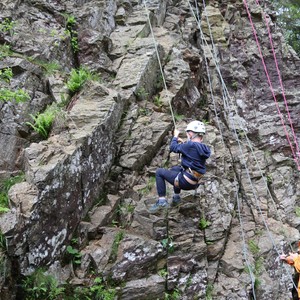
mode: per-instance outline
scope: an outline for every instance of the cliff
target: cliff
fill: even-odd
[[[2,248],[0,268],[1,299],[23,299],[25,290],[19,286],[27,277],[42,269],[56,279],[58,283],[74,291],[73,299],[92,292],[95,278],[101,278],[107,287],[115,290],[115,299],[291,299],[292,268],[284,266],[277,260],[280,253],[289,251],[299,239],[299,148],[299,58],[285,42],[276,22],[275,13],[268,2],[224,0],[204,2],[188,1],[70,0],[4,0],[0,5],[0,70],[12,69],[12,79],[1,81],[2,87],[15,91],[21,89],[28,94],[27,102],[0,101],[0,177],[2,181],[24,173],[24,181],[13,185],[8,192],[10,210],[0,215]],[[179,164],[178,156],[168,152],[174,126],[183,132],[187,123],[195,119],[205,122],[207,131],[204,142],[211,147],[212,155],[207,162],[207,172],[198,190],[190,192],[182,191],[182,205],[157,214],[150,214],[147,208],[157,200],[154,178],[157,167],[168,167]],[[41,114],[51,105],[57,111],[56,118],[48,138],[42,139],[27,122],[33,122],[31,115]],[[92,74],[77,92],[71,92],[68,83],[74,69],[86,70]],[[168,185],[168,198],[172,197],[172,187]],[[68,299],[58,295],[50,299]]]

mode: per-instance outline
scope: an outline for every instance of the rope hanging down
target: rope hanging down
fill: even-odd
[[[258,38],[256,32],[249,8],[246,0],[243,0],[252,29],[253,33],[258,49],[259,53],[264,69],[268,82],[271,92],[275,102],[277,111],[279,116],[281,120],[282,126],[284,127],[284,131],[290,146],[294,159],[295,162],[299,171],[300,171],[300,162],[299,164],[300,154],[299,149],[296,137],[294,132],[292,123],[287,105],[287,102],[285,96],[284,97],[284,100],[289,118],[290,124],[292,131],[295,145],[297,149],[296,153],[294,147],[292,144],[290,140],[288,131],[287,130],[283,116],[280,110],[270,77],[264,58],[262,52]],[[284,91],[282,83],[280,74],[279,69],[277,70],[279,76],[279,80],[281,84],[281,88],[284,95]],[[275,55],[275,60],[277,63],[275,52],[273,47],[272,46],[273,51],[273,55]],[[273,45],[272,41],[271,44]]]
[[[265,14],[263,10],[262,12],[267,27],[268,33],[268,34],[273,55],[279,80],[286,109],[288,116],[294,140],[297,151],[298,158],[299,160],[300,156],[299,144],[297,141],[297,137],[296,137],[294,129],[291,118],[286,97],[281,75],[277,59],[274,47],[272,36],[270,28],[268,19]],[[257,5],[261,6],[258,0],[256,0]]]
[[[246,167],[247,176],[252,188],[254,197],[255,197],[256,202],[256,206],[263,220],[263,222],[267,230],[268,235],[270,240],[271,241],[274,248],[278,255],[279,255],[279,253],[277,249],[273,238],[268,225],[262,213],[261,207],[260,207],[258,199],[256,192],[252,183],[251,177],[244,158],[244,155],[239,138],[236,132],[236,130],[234,130],[241,154],[242,154],[242,159],[243,163]],[[222,83],[224,94],[224,96],[229,96],[228,98],[232,101],[228,93],[228,90],[224,81],[221,74],[215,55],[212,55],[217,70],[219,74],[221,83]],[[259,165],[255,156],[252,146],[247,136],[247,141],[251,149],[252,155],[253,155],[258,166],[260,166]],[[200,25],[196,18],[190,3],[189,2],[190,8],[198,24],[201,35],[202,37],[203,35]],[[276,206],[268,188],[266,180],[265,181],[265,182],[267,189],[275,207],[277,207]],[[286,267],[287,266],[284,266],[293,284],[293,280],[288,271]],[[234,121],[232,125],[234,129],[235,127]],[[262,176],[263,179],[264,177],[260,168],[259,168],[261,172]],[[223,99],[225,104],[226,99]],[[198,15],[198,21],[200,18]],[[204,8],[205,6],[205,1],[204,3]],[[212,45],[213,43],[213,38],[212,40]],[[237,115],[237,111],[235,110],[235,111]],[[205,39],[204,39],[206,43],[207,43]],[[229,117],[229,121],[231,121],[230,119]],[[277,213],[277,208],[276,211]]]
[[[267,181],[258,161],[251,143],[246,133],[245,135],[246,140],[248,146],[251,151],[252,156],[254,159],[257,167],[260,173],[262,179],[263,179],[266,190],[272,202],[277,218],[281,223],[283,226],[283,222],[281,217],[279,213],[278,214],[277,206],[269,189]],[[219,64],[216,57],[216,50],[214,50],[214,55],[210,52],[214,61],[214,63],[219,74],[222,85],[223,99],[225,109],[226,111],[229,107],[228,99],[229,99],[233,108],[234,108],[235,114],[239,115],[238,114],[237,110],[230,96],[226,85],[221,74]],[[212,48],[215,49],[215,47],[212,34],[210,29],[211,27],[207,15],[205,12],[206,17],[206,21],[207,21],[210,34],[211,44],[212,42]],[[209,46],[203,34],[200,23],[198,21],[198,24],[201,35],[202,40],[204,40],[209,50]],[[200,17],[196,18],[193,11],[191,5],[190,8],[196,20],[200,20]],[[203,0],[203,6],[206,13],[205,1]],[[241,127],[242,125],[238,118],[238,122]],[[235,123],[232,124],[236,131],[235,124]],[[292,251],[292,247],[291,245],[289,241],[290,248]],[[226,119],[230,119],[228,116],[229,112]],[[237,136],[238,141],[239,141],[239,137]]]
[[[143,0],[144,5],[151,33],[157,57],[158,63],[159,63],[160,71],[162,76],[164,87],[165,91],[166,90],[168,98],[169,98],[169,105],[173,122],[174,126],[175,127],[176,127],[176,123],[172,106],[171,101],[171,97],[169,96],[169,92],[166,84],[166,80],[165,79],[161,61],[157,46],[157,44],[153,30],[149,14],[149,11],[146,4],[146,0]]]

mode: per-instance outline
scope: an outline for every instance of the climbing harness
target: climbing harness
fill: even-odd
[[[203,177],[203,174],[199,173],[195,171],[190,168],[186,168],[188,169],[182,169],[177,175],[174,180],[174,186],[179,188],[180,186],[179,181],[179,177],[182,173],[182,175],[186,181],[192,185],[199,185]],[[194,180],[185,175],[184,172],[186,172],[190,174],[191,175],[197,179],[195,180]],[[196,190],[198,187],[198,186],[194,189]]]

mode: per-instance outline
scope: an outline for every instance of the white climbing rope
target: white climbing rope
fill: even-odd
[[[240,152],[242,156],[242,162],[245,167],[246,173],[251,186],[254,197],[256,202],[256,206],[262,218],[268,234],[269,238],[271,241],[274,248],[279,256],[279,253],[276,246],[268,225],[263,215],[251,178],[245,159],[243,150],[241,146],[241,142],[237,134],[236,129],[235,123],[231,120],[233,119],[228,117],[229,122],[232,123],[232,127],[234,130],[236,140],[238,143]],[[237,111],[230,96],[226,85],[223,79],[218,63],[216,56],[216,51],[214,50],[214,54],[210,53],[213,59],[222,85],[223,98],[224,104],[225,109],[229,108],[228,99],[231,101],[231,104],[235,111],[236,115],[238,115]],[[276,205],[271,194],[267,185],[267,183],[254,153],[253,148],[246,134],[246,138],[256,163],[261,173],[263,179],[267,188],[267,190],[276,210],[277,215],[278,214],[277,210]],[[209,46],[203,34],[200,23],[200,17],[197,18],[190,3],[188,2],[192,13],[198,25],[200,32],[201,38],[206,44],[208,49],[210,50]],[[212,44],[212,48],[215,49],[208,19],[207,15],[205,12],[206,18],[207,16],[208,27],[210,31],[210,36]],[[206,11],[205,3],[203,0],[203,4]],[[281,222],[282,222],[281,218],[278,216]],[[293,281],[292,277],[291,279],[292,283]],[[241,122],[238,120],[239,124]],[[289,276],[291,274],[288,272]],[[197,11],[199,14],[198,8]]]
[[[175,127],[176,127],[176,123],[172,106],[171,101],[171,99],[167,86],[163,70],[158,49],[157,44],[153,30],[152,23],[151,25],[151,20],[149,15],[149,11],[146,4],[146,0],[143,0],[144,5],[151,33],[157,57],[157,58],[159,65],[161,74],[163,81],[164,88],[166,92],[167,97],[169,98],[168,100],[172,118],[174,126]]]

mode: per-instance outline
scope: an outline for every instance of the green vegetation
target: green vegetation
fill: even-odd
[[[76,28],[76,20],[74,16],[70,16],[66,15],[66,35],[69,35],[71,40],[71,46],[74,54],[76,54],[79,50],[78,38],[78,34],[75,28]]]
[[[213,292],[213,285],[209,283],[208,284],[206,288],[206,294],[205,299],[208,300],[213,300],[212,294]]]
[[[114,239],[113,246],[112,244],[112,249],[109,260],[110,262],[114,262],[116,260],[119,246],[124,237],[124,232],[122,231],[118,231]]]
[[[250,251],[254,256],[259,254],[260,249],[256,242],[252,240],[249,240],[248,244]]]
[[[73,291],[73,289],[66,293],[65,297],[62,299],[67,300],[114,300],[117,294],[117,293],[115,289],[110,287],[104,282],[102,278],[98,277],[97,276],[94,280],[93,285],[89,287],[76,287]]]
[[[169,237],[167,238],[162,240],[161,242],[162,246],[166,249],[168,253],[173,253],[175,251],[174,244],[172,238],[173,237]]]
[[[6,57],[11,55],[12,52],[9,45],[3,44],[5,45],[0,45],[0,60]]]
[[[1,88],[0,91],[0,101],[7,102],[12,102],[14,99],[16,103],[24,102],[30,99],[30,97],[27,92],[23,91],[25,90],[20,89],[13,91],[9,89],[5,88]]]
[[[147,93],[145,89],[146,88],[141,87],[143,88],[139,88],[136,93],[136,94],[138,98],[138,100],[147,100],[147,99],[149,95],[148,91]]]
[[[88,80],[92,80],[96,79],[94,75],[91,72],[84,68],[81,68],[77,69],[72,69],[70,73],[70,77],[66,85],[71,94],[75,94],[77,92],[81,90],[81,89]]]
[[[9,83],[11,79],[13,76],[12,69],[8,67],[3,70],[0,70],[0,80],[4,81]]]
[[[37,300],[35,299],[53,300],[60,299],[59,297],[64,293],[65,289],[64,287],[59,287],[57,280],[53,276],[45,274],[42,269],[39,269],[31,275],[27,277],[23,280],[22,286],[26,295],[25,300]]]
[[[151,176],[148,181],[146,186],[140,190],[140,193],[143,195],[147,195],[152,189],[155,185],[156,180],[155,177],[156,176]]]
[[[168,275],[168,271],[166,269],[162,269],[158,271],[158,275],[166,279]]]
[[[233,81],[231,84],[231,85],[233,89],[233,90],[237,91],[238,89],[238,85],[237,81]]]
[[[52,276],[47,274],[41,269],[37,269],[32,275],[28,276],[23,280],[22,285],[25,295],[25,300],[56,300],[60,299],[69,300],[114,300],[116,296],[116,290],[110,287],[104,282],[102,278],[98,277],[95,278],[91,286],[79,287],[74,288],[73,286],[67,285],[59,285],[58,281]]]
[[[267,174],[269,175],[266,175],[266,180],[268,184],[271,184],[273,182],[273,178],[271,174]]]
[[[58,113],[57,107],[54,105],[52,106],[48,106],[44,112],[43,113],[39,113],[35,116],[31,114],[30,115],[34,122],[35,123],[27,122],[26,123],[26,124],[32,127],[42,138],[47,139],[49,135],[53,123],[55,118]]]
[[[260,249],[256,242],[252,240],[249,240],[248,244],[250,252],[251,252],[254,257],[255,261],[254,260],[254,265],[248,266],[246,272],[248,273],[252,272],[255,277],[254,288],[257,288],[260,284],[261,282],[259,277],[261,274],[263,267],[263,257],[259,257],[258,254],[259,256]]]
[[[25,180],[25,176],[22,172],[22,174],[12,177],[9,178],[0,183],[0,214],[5,212],[9,211],[9,205],[8,192],[11,187],[17,183],[23,182]]]
[[[5,18],[0,24],[0,32],[7,33],[9,33],[11,35],[13,34],[13,30],[16,24],[16,23],[8,18]]]
[[[184,119],[184,115],[180,115],[175,113],[174,116],[175,120],[178,122],[182,121]]]
[[[206,217],[202,217],[199,222],[199,229],[203,230],[206,229],[210,224],[211,226],[211,222],[208,221],[204,218]]]
[[[24,102],[30,99],[30,97],[27,92],[21,89],[13,90],[10,89],[6,87],[1,87],[0,90],[0,101],[5,102],[10,102],[14,101],[18,103],[23,102]],[[0,81],[4,82],[5,84],[9,84],[13,76],[13,73],[11,68],[6,68],[2,70],[0,70]],[[0,56],[1,58],[1,53]]]
[[[295,213],[297,217],[300,217],[300,207],[298,206],[296,206],[295,209]]]
[[[165,293],[165,297],[164,300],[177,300],[181,299],[181,295],[179,290],[178,289],[174,289],[172,293],[168,294],[170,293]]]
[[[294,49],[300,57],[300,25],[299,21],[300,17],[300,4],[299,0],[271,0],[275,8],[278,20],[280,26],[283,30],[283,32],[288,44]]]
[[[78,249],[74,248],[70,245],[66,247],[68,248],[66,249],[67,253],[71,255],[73,264],[77,265],[81,264],[81,258],[82,254],[80,253]]]
[[[36,59],[28,58],[28,60],[41,67],[44,69],[46,74],[49,75],[53,74],[57,71],[59,71],[61,70],[61,66],[60,65],[57,61],[49,62],[44,61]]]
[[[2,250],[6,250],[6,239],[3,233],[0,231],[0,249]]]
[[[159,96],[155,96],[153,101],[156,106],[158,107],[162,107],[163,103],[160,97]]]

